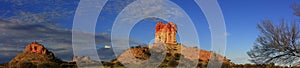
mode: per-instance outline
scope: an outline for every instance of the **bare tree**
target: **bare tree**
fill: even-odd
[[[300,16],[300,5],[295,3],[293,4],[291,5],[293,6],[291,6],[294,11],[294,15],[299,16]]]
[[[264,64],[274,62],[272,63],[285,64],[293,64],[299,62],[300,56],[300,40],[299,42],[300,34],[299,36],[300,29],[299,31],[298,26],[294,21],[292,24],[288,24],[286,23],[282,20],[280,25],[275,25],[269,20],[264,20],[266,21],[262,21],[262,24],[258,24],[257,26],[261,33],[260,34],[257,38],[257,39],[254,45],[253,49],[248,52],[247,52],[251,59],[249,60],[252,62],[259,64]]]

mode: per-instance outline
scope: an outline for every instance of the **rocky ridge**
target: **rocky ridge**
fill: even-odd
[[[33,68],[31,67],[38,68],[44,68],[59,67],[62,63],[66,63],[65,62],[61,60],[54,56],[54,54],[50,51],[46,49],[43,45],[38,43],[39,42],[32,42],[32,43],[27,45],[24,51],[25,52],[23,52],[19,54],[8,63],[10,68]]]
[[[115,64],[120,64],[122,67],[122,64],[128,65],[131,67],[138,67],[142,64],[148,63],[148,66],[158,65],[158,67],[174,67],[178,66],[179,62],[183,62],[182,66],[189,68],[189,66],[194,66],[189,63],[196,63],[197,61],[197,67],[206,67],[206,66],[210,60],[216,61],[219,63],[223,63],[221,64],[230,66],[229,65],[233,64],[231,61],[219,54],[212,52],[204,50],[194,47],[188,47],[182,44],[176,42],[176,38],[177,28],[176,24],[170,22],[166,24],[161,23],[163,22],[159,22],[156,24],[155,39],[155,43],[152,44],[147,47],[148,46],[144,47],[139,46],[131,48],[127,50],[116,58],[113,62]],[[156,61],[149,60],[151,57],[156,60]],[[163,61],[161,62],[163,63],[157,63],[157,61]],[[162,58],[161,56],[166,56]]]

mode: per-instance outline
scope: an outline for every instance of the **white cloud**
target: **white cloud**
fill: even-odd
[[[78,3],[78,1],[53,0],[40,1],[40,0],[23,1],[17,0],[2,0],[0,2],[5,3],[11,3],[8,5],[4,6],[0,6],[1,7],[8,7],[12,9],[0,8],[0,13],[3,15],[0,15],[0,51],[0,63],[4,61],[9,61],[8,57],[9,58],[12,58],[19,53],[23,51],[26,45],[34,41],[37,41],[44,45],[49,50],[54,52],[57,57],[64,59],[69,58],[69,59],[73,57],[72,44],[72,31],[68,29],[65,29],[58,27],[57,23],[54,23],[54,21],[60,20],[62,16],[64,20],[69,17],[73,16],[69,14],[73,14]],[[111,44],[110,35],[109,30],[108,32],[98,33],[95,34],[95,40],[96,44]],[[113,2],[115,3],[114,7],[117,5],[123,6],[124,6],[133,1],[127,1],[124,5],[122,1],[118,1],[122,3],[121,5],[117,2]],[[28,10],[30,8],[34,8],[40,10],[39,12]],[[140,43],[134,40],[133,40],[128,41],[134,44],[140,44]],[[120,8],[107,8],[108,9],[122,10]],[[75,6],[73,7],[66,7],[66,5],[69,6]],[[35,6],[37,5],[44,5],[42,6]]]
[[[22,52],[27,44],[32,42],[35,41],[39,42],[45,46],[46,48],[55,53],[55,55],[63,59],[67,58],[71,58],[73,57],[72,44],[72,31],[70,30],[63,29],[59,28],[55,28],[51,26],[53,25],[42,25],[38,23],[32,24],[34,23],[28,23],[12,21],[2,20],[0,18],[0,32],[3,32],[1,33],[0,34],[0,48],[1,46],[0,51],[5,53],[0,53],[0,56],[2,55],[9,56],[7,57],[0,57],[0,58],[1,59],[5,58],[12,57],[21,52]],[[111,42],[109,33],[105,32],[97,34],[96,32],[95,36],[95,40],[96,44],[110,44]],[[133,44],[140,44],[139,42],[132,40],[128,41],[131,42]],[[91,35],[93,34],[85,33],[87,35]],[[123,39],[118,39],[121,40]],[[7,54],[10,53],[12,54]]]
[[[174,17],[182,17],[184,15],[179,9],[178,11],[178,7],[176,7],[168,1],[162,0],[140,0],[136,1],[130,4],[123,9],[124,12],[119,13],[122,15],[122,14],[126,16],[121,16],[118,18],[122,20],[121,21],[129,23],[135,23],[134,21],[140,18],[149,17],[153,16],[160,17],[168,19],[174,19]]]

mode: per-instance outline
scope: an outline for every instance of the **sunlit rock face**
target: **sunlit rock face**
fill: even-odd
[[[177,32],[177,28],[176,24],[172,23],[174,22],[170,22],[166,24],[165,24],[161,22],[158,22],[156,25],[155,41],[155,43],[162,43],[173,44],[177,44],[176,37]]]
[[[27,45],[25,51],[27,53],[36,53],[45,55],[47,53],[47,49],[42,45],[36,42],[32,42],[32,43]]]
[[[88,56],[75,56],[71,62],[77,62],[81,64],[101,64],[98,62],[93,60]]]
[[[65,61],[63,61],[58,58],[56,58],[52,52],[47,50],[43,45],[38,43],[39,42],[32,42],[32,43],[27,45],[25,49],[25,51],[20,53],[9,62],[9,68],[45,68],[44,66],[51,68],[55,68],[56,67],[60,68],[59,65],[64,62]],[[25,67],[27,66],[32,66],[30,67]]]

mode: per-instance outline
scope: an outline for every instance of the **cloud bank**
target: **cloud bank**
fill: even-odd
[[[53,52],[54,52],[57,57],[64,59],[70,59],[73,57],[72,44],[72,34],[71,30],[67,29],[58,28],[54,28],[53,25],[46,25],[37,23],[35,24],[6,20],[0,20],[0,46],[0,60],[4,61],[8,61],[7,58],[11,58],[15,56],[19,53],[23,51],[25,49],[26,45],[34,41],[40,42],[42,44],[48,49]],[[102,33],[96,33],[95,36],[96,41],[95,39],[96,44],[107,44],[107,45],[111,44],[110,36],[108,33],[104,32]],[[141,44],[138,42],[133,40],[129,40],[131,44]],[[122,38],[118,40],[122,41]],[[109,53],[113,53],[111,52],[106,52]],[[101,49],[98,50],[101,51]]]
[[[59,20],[72,20],[73,15],[75,11],[77,5],[79,1],[52,0],[46,0],[42,1],[38,0],[25,1],[15,0],[2,0],[0,3],[6,6],[0,6],[0,48],[0,63],[7,62],[25,49],[26,45],[32,42],[36,41],[42,44],[49,50],[53,52],[58,57],[65,60],[69,60],[73,58],[72,39],[72,33],[71,29],[67,28],[61,28],[60,25],[63,24],[71,24],[71,22],[59,22]],[[99,33],[95,33],[95,41],[97,45],[111,45],[110,32],[101,32]],[[117,5],[122,6],[126,6],[126,4],[118,4],[118,2],[124,2],[122,1],[118,1],[109,3],[115,3],[104,10],[107,12],[114,10],[121,10],[121,8],[111,8]],[[112,50],[98,49],[98,54],[104,54],[99,56],[101,57],[107,55],[103,53],[103,52],[107,53],[111,53]],[[132,44],[140,44],[139,42],[134,40],[128,41]],[[119,41],[122,41],[122,38],[120,38]],[[132,0],[125,2],[132,2]],[[88,35],[90,33],[85,33]],[[112,54],[107,54],[108,56]]]
[[[71,58],[73,54],[72,49],[72,43],[71,45],[72,39],[71,39],[72,34],[71,30],[65,29],[51,27],[54,25],[46,25],[37,23],[35,24],[21,22],[5,20],[0,20],[0,46],[1,47],[0,50],[0,60],[4,60],[9,57],[12,57],[21,52],[22,52],[27,44],[32,42],[35,41],[42,43],[43,45],[51,51],[52,51],[58,56],[62,58]],[[101,34],[95,34],[96,42],[96,44],[110,44],[110,40],[108,36],[109,35]]]

